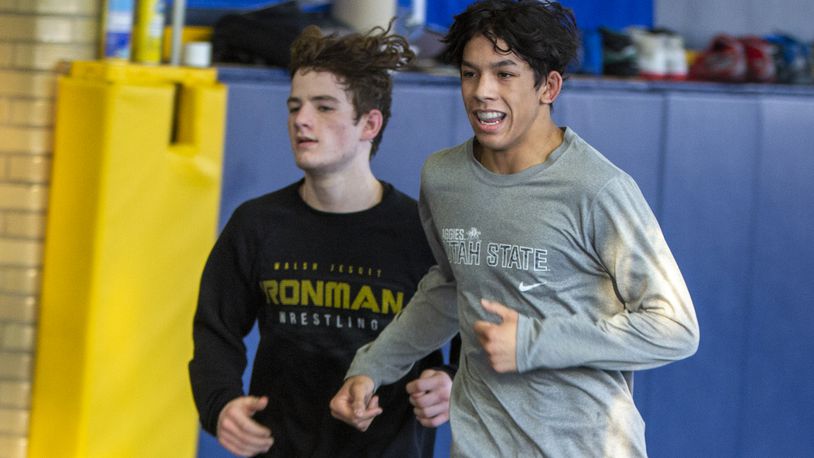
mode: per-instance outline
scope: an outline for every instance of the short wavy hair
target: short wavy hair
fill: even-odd
[[[307,26],[292,45],[289,72],[292,79],[298,71],[325,71],[336,75],[349,95],[354,107],[357,122],[363,114],[375,109],[380,110],[383,116],[382,128],[372,142],[371,158],[374,156],[383,137],[384,130],[391,115],[392,91],[391,71],[404,69],[416,55],[410,48],[407,39],[399,35],[389,33],[393,23],[392,19],[387,29],[376,26],[366,34],[352,33],[340,36],[336,34],[324,35],[317,26]]]
[[[442,58],[445,62],[461,67],[464,47],[476,35],[483,35],[492,42],[496,51],[502,54],[515,53],[531,66],[535,74],[535,88],[539,88],[543,81],[550,71],[556,71],[565,76],[566,67],[576,56],[580,41],[577,25],[572,11],[553,1],[527,0],[482,0],[472,4],[463,12],[455,17],[452,25],[443,40],[446,45]],[[498,45],[498,40],[503,40],[508,48],[504,49]]]

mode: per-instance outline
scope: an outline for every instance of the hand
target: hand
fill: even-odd
[[[217,427],[217,437],[221,445],[234,454],[241,456],[251,456],[268,451],[274,442],[270,429],[260,424],[251,418],[255,412],[265,409],[268,403],[268,397],[243,396],[234,399],[225,405],[219,415]]]
[[[452,380],[447,372],[439,370],[427,369],[422,372],[419,378],[409,382],[406,386],[410,402],[414,407],[414,412],[419,423],[426,427],[437,427],[449,420],[449,404]]]
[[[361,431],[366,431],[375,417],[384,411],[378,406],[379,398],[373,395],[374,381],[366,376],[355,376],[347,379],[330,403],[332,416],[349,424]]]
[[[482,299],[481,304],[487,312],[497,315],[502,321],[498,324],[483,320],[476,321],[473,328],[476,335],[489,360],[491,367],[496,371],[500,373],[512,372],[517,370],[516,353],[516,342],[518,313],[498,302]]]

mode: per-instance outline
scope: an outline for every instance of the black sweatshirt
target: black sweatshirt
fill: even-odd
[[[303,181],[244,203],[234,212],[212,250],[203,273],[193,332],[195,348],[189,367],[193,392],[203,428],[215,436],[219,412],[230,400],[243,395],[242,377],[247,361],[243,340],[257,320],[260,339],[253,367],[249,395],[269,397],[268,407],[255,415],[255,419],[271,429],[275,442],[266,456],[347,457],[432,457],[435,430],[422,427],[415,419],[404,387],[425,369],[442,365],[442,355],[438,350],[419,362],[402,380],[377,390],[384,412],[376,419],[364,434],[330,416],[329,401],[340,387],[357,348],[375,338],[401,308],[407,305],[420,280],[434,262],[420,225],[415,201],[386,183],[382,202],[367,211],[345,214],[319,212],[305,204],[297,192]]]

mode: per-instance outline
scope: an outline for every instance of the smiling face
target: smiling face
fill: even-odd
[[[545,78],[539,89],[534,88],[534,72],[527,62],[515,54],[497,52],[492,42],[482,35],[476,35],[466,45],[463,51],[461,67],[461,88],[465,109],[482,154],[504,153],[521,155],[533,152],[551,125],[547,82]],[[498,39],[498,45],[505,50],[506,43]]]
[[[292,79],[290,96],[287,102],[288,112],[288,131],[297,166],[308,174],[323,174],[340,172],[350,167],[369,167],[369,158],[371,141],[378,132],[378,128],[370,122],[370,113],[362,115],[357,121],[354,108],[346,92],[335,75],[331,73],[311,70],[307,71],[299,70]]]

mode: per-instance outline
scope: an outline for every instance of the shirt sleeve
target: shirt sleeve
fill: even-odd
[[[458,324],[456,298],[456,283],[442,247],[438,239],[431,213],[422,194],[419,200],[419,212],[429,245],[437,262],[420,281],[416,292],[408,304],[380,334],[374,341],[362,347],[358,350],[346,376],[365,375],[373,379],[376,387],[394,382],[404,376],[410,369],[414,362],[444,345],[458,332]]]
[[[625,177],[611,180],[598,195],[591,207],[585,228],[586,251],[594,254],[605,268],[624,307],[619,313],[594,321],[580,314],[539,319],[520,315],[518,323],[517,348],[518,368],[521,372],[541,368],[591,367],[604,370],[639,370],[657,367],[695,354],[699,340],[699,329],[692,301],[680,271],[668,247],[654,215],[632,179]]]
[[[249,283],[250,261],[247,254],[251,252],[246,245],[245,237],[241,236],[238,223],[234,215],[219,237],[207,260],[202,276],[198,302],[193,324],[194,354],[188,366],[193,395],[203,428],[212,435],[216,435],[217,423],[220,412],[227,402],[244,394],[242,382],[242,376],[247,364],[246,349],[242,339],[249,333],[256,317],[255,301],[251,294],[254,290]]]
[[[449,348],[448,363],[437,368],[445,372],[449,375],[450,379],[454,379],[458,371],[461,348],[461,339],[460,334],[456,334],[451,340]]]

